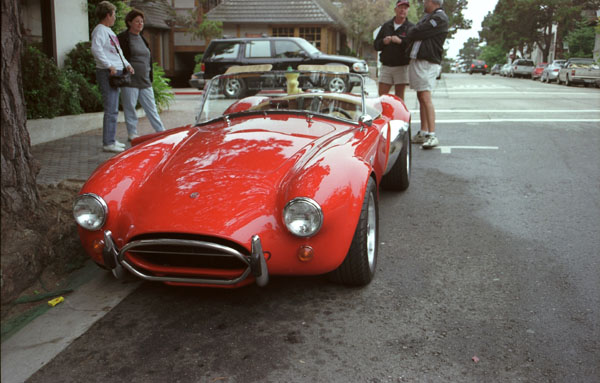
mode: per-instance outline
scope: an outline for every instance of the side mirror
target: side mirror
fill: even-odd
[[[366,114],[362,115],[361,115],[359,119],[359,123],[363,126],[370,127],[373,125],[373,119],[370,115]]]

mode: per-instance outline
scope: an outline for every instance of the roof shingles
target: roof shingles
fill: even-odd
[[[173,8],[166,3],[165,0],[154,0],[150,1],[138,0],[131,0],[129,4],[130,7],[138,9],[144,12],[145,26],[162,29],[171,29],[167,22],[173,18]]]
[[[256,24],[254,23],[289,24],[325,24],[338,25],[343,24],[343,20],[336,7],[327,0],[224,0],[221,4],[211,10],[206,15],[207,19],[221,21],[225,23]]]

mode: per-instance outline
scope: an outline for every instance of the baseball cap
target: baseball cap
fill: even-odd
[[[405,6],[410,7],[410,4],[408,0],[398,0],[396,3],[396,7],[400,5],[407,5]]]

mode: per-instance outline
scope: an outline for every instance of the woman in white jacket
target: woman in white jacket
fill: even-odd
[[[119,88],[110,87],[109,76],[120,75],[124,70],[128,70],[133,74],[133,69],[129,63],[124,57],[117,37],[110,27],[112,27],[116,19],[116,7],[108,1],[101,1],[96,8],[96,15],[101,22],[94,29],[92,33],[92,53],[95,59],[96,67],[96,78],[102,95],[104,111],[103,126],[103,150],[107,152],[120,152],[124,151],[125,145],[116,140],[116,133],[119,99]]]

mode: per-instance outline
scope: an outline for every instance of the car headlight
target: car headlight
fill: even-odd
[[[108,212],[107,205],[103,199],[97,195],[89,193],[88,194],[84,194],[77,197],[73,205],[73,214],[76,221],[79,225],[85,229],[92,231],[100,230],[100,229],[105,223]]]
[[[364,73],[368,72],[368,66],[366,63],[360,62],[356,62],[358,63],[354,63],[352,67],[354,72],[363,73]]]
[[[315,235],[321,228],[323,220],[323,216],[321,208],[317,202],[309,198],[300,197],[291,200],[286,205],[284,209],[283,218],[287,229],[293,234],[300,237],[309,237]]]

